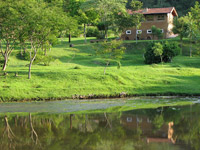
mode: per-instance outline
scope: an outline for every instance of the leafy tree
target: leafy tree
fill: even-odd
[[[79,18],[79,23],[84,25],[84,33],[85,43],[87,42],[86,37],[86,25],[89,24],[95,24],[97,22],[99,17],[97,12],[96,12],[94,8],[87,9],[86,6],[85,8],[83,4],[79,12],[79,16],[78,20]]]
[[[122,59],[124,52],[126,48],[122,46],[122,41],[120,41],[114,40],[109,43],[108,43],[105,41],[104,43],[100,44],[96,50],[96,54],[101,57],[105,61],[106,65],[104,71],[104,76],[106,73],[106,69],[110,63],[111,62],[117,62],[118,66],[119,69],[121,65],[120,60]]]
[[[116,14],[115,16],[116,20],[115,22],[116,26],[116,33],[122,33],[125,29],[133,27],[139,28],[140,24],[141,26],[141,21],[145,20],[144,19],[143,15],[139,13],[133,13],[131,16],[126,10],[125,12],[121,12]],[[133,12],[137,11],[137,10],[141,9],[142,5],[142,3],[140,1],[134,0],[131,2],[131,6],[130,10]]]
[[[145,57],[145,62],[146,64],[159,63],[162,61],[165,62],[171,62],[173,57],[177,56],[179,54],[180,48],[177,42],[169,42],[167,41],[161,44],[160,42],[159,44],[154,42],[150,43],[149,44],[146,49],[146,51],[144,55]]]
[[[200,10],[200,5],[198,1],[196,1],[195,6],[191,8],[191,18],[195,21],[193,22],[197,25],[199,32],[200,30],[200,20],[199,22],[200,18],[200,12],[199,14]]]
[[[183,40],[183,38],[188,36],[188,32],[189,28],[188,19],[187,17],[179,17],[181,18],[176,18],[174,21],[174,25],[173,30],[172,28],[174,34],[179,34],[180,39],[181,43],[181,49],[180,54],[182,55]]]
[[[16,45],[17,39],[19,35],[19,30],[20,26],[22,23],[21,17],[22,17],[18,10],[18,9],[20,6],[20,1],[16,1],[6,0],[4,1],[0,1],[0,46],[1,50],[0,52],[1,54],[4,58],[4,62],[2,70],[5,72],[9,57],[14,49],[15,45]],[[5,44],[5,48],[4,46]]]
[[[159,56],[162,64],[163,62],[162,57],[163,51],[163,47],[161,43],[155,43],[155,44],[152,49],[153,49],[153,51],[155,55],[155,56]]]
[[[153,41],[155,36],[159,39],[163,37],[163,35],[161,29],[156,27],[156,26],[153,25],[151,28],[153,37]]]
[[[193,15],[189,12],[187,16],[188,20],[188,35],[190,42],[190,57],[192,57],[192,42],[196,40],[197,38],[197,32],[198,34],[197,27],[198,29],[196,22],[195,24],[195,20],[193,20],[192,16]]]
[[[113,29],[115,26],[115,22],[116,18],[115,15],[117,14],[126,12],[126,8],[125,6],[127,1],[125,0],[92,0],[87,0],[86,3],[87,6],[89,7],[93,7],[98,13],[100,17],[100,27],[104,32],[104,37],[108,38],[108,29]]]
[[[29,26],[27,27],[28,37],[29,42],[30,40],[31,46],[30,54],[29,73],[28,77],[30,80],[31,76],[31,68],[34,61],[36,57],[37,53],[46,43],[50,44],[50,42],[52,39],[52,37],[57,37],[62,30],[66,29],[67,21],[67,16],[60,10],[56,7],[47,7],[47,3],[37,2],[30,2],[31,5],[27,8],[29,13],[23,15],[25,19],[24,19]]]

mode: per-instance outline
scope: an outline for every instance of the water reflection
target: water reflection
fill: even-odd
[[[187,150],[189,149],[200,150],[200,104],[195,105],[180,107],[167,107],[155,109],[144,109],[118,113],[86,114],[31,114],[15,115],[9,114],[0,117],[0,150],[31,150],[76,150],[103,150],[101,149],[110,150],[154,150]]]

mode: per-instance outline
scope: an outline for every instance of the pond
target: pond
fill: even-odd
[[[141,98],[106,100],[95,100],[89,101],[85,100],[81,101],[74,100],[68,101],[43,102],[9,103],[4,103],[0,104],[0,150],[23,150],[106,150],[191,150],[200,150],[200,102],[199,98],[163,98]]]

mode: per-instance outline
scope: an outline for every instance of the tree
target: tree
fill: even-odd
[[[153,25],[151,28],[153,37],[153,41],[155,36],[159,39],[163,37],[163,35],[161,29],[156,27],[156,26]]]
[[[86,0],[64,0],[63,5],[63,9],[66,13],[67,12],[69,19],[67,20],[70,20],[66,23],[68,24],[66,31],[68,32],[69,36],[69,43],[71,43],[71,35],[75,32],[76,32],[78,28],[78,24],[79,12],[81,4]]]
[[[79,12],[79,19],[78,17],[80,24],[83,24],[84,26],[84,33],[85,43],[87,42],[86,37],[86,25],[89,24],[95,24],[98,20],[99,17],[98,14],[94,9],[95,8],[90,8],[89,10],[82,5],[82,6]]]
[[[198,34],[197,29],[197,25],[193,19],[192,16],[193,15],[189,12],[187,16],[188,18],[188,35],[190,42],[190,57],[192,57],[192,43],[195,39],[196,41],[197,36],[197,32]]]
[[[196,25],[197,25],[199,32],[200,30],[200,20],[199,22],[200,18],[200,12],[199,14],[200,10],[200,5],[198,1],[196,1],[195,6],[191,8],[191,17]]]
[[[163,51],[163,47],[161,43],[155,43],[155,44],[152,49],[153,49],[153,51],[155,55],[155,56],[159,56],[162,64],[163,62],[162,57]]]
[[[100,17],[99,27],[97,28],[101,28],[104,32],[104,38],[108,38],[108,29],[113,29],[115,25],[115,23],[114,25],[116,19],[115,15],[117,14],[126,12],[126,8],[125,6],[127,1],[125,0],[92,0],[87,0],[86,3],[87,6],[89,7],[93,7],[98,13]]]
[[[0,46],[1,50],[0,52],[4,58],[4,62],[2,70],[5,72],[9,57],[14,49],[15,45],[16,45],[17,39],[19,35],[19,30],[20,26],[22,23],[21,17],[22,17],[18,10],[18,9],[20,6],[20,1],[16,1],[7,0],[3,1],[0,1]],[[5,48],[4,46],[5,44]]]
[[[181,43],[181,48],[180,55],[182,55],[183,42],[183,38],[188,36],[189,25],[188,23],[188,19],[185,15],[185,17],[176,18],[174,21],[174,26],[172,30],[174,34],[179,34],[180,39]]]
[[[28,77],[30,80],[31,76],[31,68],[34,61],[36,57],[37,53],[42,47],[45,43],[49,43],[51,38],[53,36],[57,37],[61,31],[67,28],[67,23],[68,19],[65,13],[57,7],[47,7],[47,4],[42,2],[37,2],[31,3],[31,1],[29,7],[27,7],[29,13],[23,15],[25,19],[24,19],[29,26],[27,27],[28,37],[28,41],[29,39],[31,46],[30,55],[29,72]]]
[[[139,1],[135,0],[133,0],[130,5],[131,5],[131,8],[130,9],[133,13],[134,14],[129,14],[127,11],[118,13],[115,15],[116,21],[115,19],[116,33],[120,34],[121,33],[128,28],[134,27],[139,28],[140,24],[141,26],[141,21],[145,20],[144,19],[144,16],[142,14],[138,13],[134,13],[136,11],[140,9],[141,9],[143,4]],[[137,39],[137,32],[136,34],[136,41]]]
[[[122,41],[118,41],[114,40],[109,43],[108,43],[105,41],[104,43],[100,44],[96,50],[96,54],[101,57],[105,61],[106,65],[104,71],[104,75],[106,74],[106,70],[108,66],[110,63],[111,62],[117,62],[118,66],[119,69],[121,65],[120,61],[122,58],[126,48],[122,46]]]

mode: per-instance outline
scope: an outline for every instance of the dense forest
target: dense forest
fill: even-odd
[[[200,3],[200,0],[190,0],[188,3],[188,0],[141,0],[139,1],[143,2],[143,7],[146,8],[151,8],[166,7],[171,7],[171,6],[175,7],[178,12],[179,16],[182,16],[187,14],[187,13],[190,9],[190,7],[194,6],[195,2],[195,1],[199,1]],[[128,0],[127,8],[130,8],[130,2],[133,0]]]

